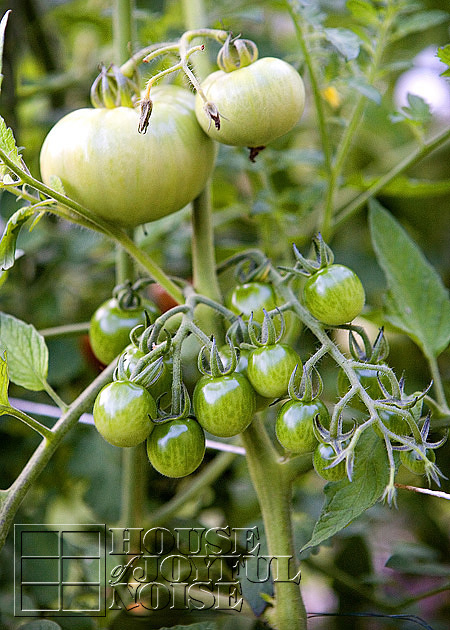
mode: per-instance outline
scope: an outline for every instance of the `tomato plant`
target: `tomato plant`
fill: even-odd
[[[115,381],[106,385],[100,392],[96,398],[93,411],[95,425],[100,434],[110,443],[115,446],[124,447],[136,446],[145,440],[150,434],[153,428],[152,419],[156,417],[156,405],[154,399],[144,387],[128,381]]]
[[[176,478],[187,476],[196,470],[203,460],[205,451],[205,437],[202,429],[196,420],[191,418],[175,419],[155,426],[147,442],[147,451],[150,462],[155,469],[163,475]]]
[[[236,577],[234,601],[245,600],[243,625],[260,624],[282,630],[308,630],[319,580],[326,615],[356,613],[435,617],[436,627],[445,625],[443,549],[448,547],[445,518],[436,501],[448,500],[448,445],[444,444],[450,416],[447,356],[450,340],[450,299],[442,278],[450,278],[447,252],[450,119],[439,116],[431,105],[431,90],[398,100],[397,79],[403,65],[421,67],[424,58],[414,57],[425,41],[443,41],[448,13],[406,2],[349,1],[342,3],[267,2],[242,16],[243,3],[178,0],[159,3],[156,11],[121,0],[100,16],[97,2],[41,2],[33,19],[20,7],[0,21],[0,50],[6,57],[0,73],[5,119],[0,118],[1,243],[0,382],[1,444],[0,545],[6,541],[8,558],[15,552],[8,531],[14,522],[105,523],[108,536],[122,530],[147,544],[152,560],[167,561],[141,533],[146,523],[165,536],[173,528],[191,541],[207,527],[209,539],[192,554],[214,551],[208,600],[220,626],[224,585],[222,577]],[[123,584],[108,580],[113,602],[103,626],[120,626],[127,607],[130,630],[159,603],[154,584],[142,584],[138,553]],[[303,579],[273,579],[282,562],[267,562],[270,580],[245,585],[245,571],[221,576],[221,554],[231,554],[224,537],[235,530],[255,533],[253,555],[287,560],[288,573]],[[195,572],[183,573],[186,598],[150,612],[154,625],[175,623],[196,625],[204,613],[187,594],[202,595]],[[17,564],[24,602],[41,617],[59,603],[25,578],[28,561]],[[115,296],[88,322],[101,294],[115,282],[127,289],[145,283],[163,313],[155,312],[142,296]],[[101,373],[86,365],[76,337],[90,329],[93,346],[106,365]],[[419,542],[418,562],[409,544],[404,558],[385,559],[397,540]],[[205,26],[223,12],[243,35]],[[0,574],[0,603],[10,604],[11,582]],[[432,54],[448,65],[450,51],[446,45]],[[386,565],[398,573],[395,581],[376,568]],[[99,60],[112,55],[105,64],[89,90]],[[73,604],[92,601],[74,588]],[[236,537],[236,554],[253,543]],[[412,582],[426,567],[433,579]],[[421,475],[411,487],[409,477],[405,466]],[[334,537],[325,554],[310,554]],[[384,527],[365,512],[374,507]],[[330,484],[313,481],[313,469]],[[241,146],[250,147],[250,161],[242,155]],[[69,108],[77,108],[47,130]],[[13,46],[7,36],[14,20]],[[183,20],[187,30],[176,37]],[[42,179],[37,176],[40,152]]]
[[[147,135],[136,134],[139,118],[138,110],[130,107],[79,109],[68,114],[55,125],[48,135],[42,147],[40,160],[43,181],[49,184],[54,176],[59,177],[67,194],[105,220],[130,227],[155,220],[179,210],[194,199],[203,189],[212,171],[215,157],[215,146],[199,127],[194,114],[194,97],[188,90],[174,86],[162,86],[154,89],[152,96],[153,101],[152,124]]]
[[[361,313],[365,302],[365,292],[361,282],[355,272],[343,265],[333,264],[316,272],[306,281],[303,291],[303,297],[305,305],[314,317],[325,324],[335,326],[350,322]]]

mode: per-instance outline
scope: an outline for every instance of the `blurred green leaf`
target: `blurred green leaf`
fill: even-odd
[[[422,252],[393,217],[376,200],[371,200],[369,218],[373,246],[379,263],[385,274],[389,288],[385,302],[385,311],[387,320],[410,337],[422,350],[426,356],[437,356],[446,348],[450,341],[450,301],[448,292],[436,271],[425,258]]]
[[[327,40],[345,57],[347,61],[357,58],[359,54],[361,41],[359,37],[351,30],[338,27],[340,28],[325,28],[323,32]]]
[[[349,87],[353,87],[355,89],[363,95],[377,104],[381,104],[381,95],[379,91],[375,88],[367,83],[363,78],[358,77],[354,77],[349,79],[347,83]]]
[[[440,10],[431,10],[427,11],[421,11],[408,16],[403,15],[399,21],[398,19],[397,27],[393,36],[394,40],[399,39],[411,34],[423,31],[449,20],[450,15],[448,12]]]
[[[386,562],[385,566],[389,568],[406,574],[439,577],[450,577],[450,565],[446,565],[439,561],[439,555],[436,550],[422,544],[412,543],[402,543],[397,545],[393,553]]]
[[[347,7],[354,17],[365,25],[378,26],[379,22],[379,13],[375,7],[371,3],[366,0],[347,0]]]
[[[356,448],[353,478],[351,482],[346,478],[338,482],[327,483],[324,490],[326,498],[322,511],[314,529],[311,539],[302,547],[301,551],[320,544],[340,531],[377,502],[380,498],[389,480],[389,473],[387,455],[383,441],[371,431],[366,431],[361,435]]]
[[[194,624],[186,625],[180,625],[169,627],[165,627],[159,629],[161,630],[218,630],[217,624],[213,622],[199,622]]]
[[[44,339],[33,326],[4,313],[0,313],[0,352],[7,350],[9,374],[10,380],[17,384],[30,390],[37,391],[44,389],[48,371],[48,350]]]
[[[438,181],[413,179],[402,175],[397,177],[386,185],[382,190],[383,194],[390,196],[403,198],[408,197],[430,197],[444,195],[450,193],[450,179]],[[367,178],[360,172],[351,175],[347,180],[347,185],[361,190],[365,190],[371,187],[379,178]]]

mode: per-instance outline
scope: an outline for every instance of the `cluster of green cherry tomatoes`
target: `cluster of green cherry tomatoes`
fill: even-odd
[[[313,375],[304,374],[302,360],[296,349],[284,339],[284,318],[278,310],[283,304],[270,282],[254,280],[235,285],[225,300],[232,322],[226,344],[217,347],[214,339],[202,348],[198,357],[199,374],[188,390],[183,381],[182,364],[178,383],[174,390],[174,353],[170,340],[176,336],[165,331],[166,339],[162,344],[160,334],[156,346],[152,337],[159,320],[158,309],[129,284],[118,288],[112,298],[98,308],[92,317],[90,335],[93,351],[104,364],[119,356],[114,379],[99,392],[94,405],[94,422],[101,435],[114,446],[133,447],[145,441],[149,460],[156,470],[169,477],[183,477],[195,471],[202,462],[205,452],[205,434],[222,439],[233,438],[247,429],[256,413],[276,404],[275,435],[285,456],[311,453],[314,467],[319,475],[329,481],[337,481],[347,475],[345,460],[335,464],[336,450],[325,438],[331,419],[327,407],[320,397],[322,387],[313,387]],[[357,275],[347,267],[332,263],[310,274],[303,286],[302,301],[312,315],[325,326],[338,326],[348,323],[359,314],[364,304],[364,291]],[[380,375],[372,369],[359,368],[354,372],[372,399],[380,398]],[[379,411],[380,420],[393,434],[410,435],[410,426],[400,413]],[[411,471],[424,473],[424,461],[413,451],[401,451],[401,460]],[[341,398],[350,389],[345,372],[339,370],[337,386]],[[362,401],[355,395],[349,405],[362,415],[367,412]],[[429,448],[426,456],[433,461],[434,452]],[[165,324],[169,324],[171,310],[165,314]],[[291,313],[285,310],[286,320]]]

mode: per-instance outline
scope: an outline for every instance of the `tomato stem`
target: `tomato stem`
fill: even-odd
[[[278,630],[307,630],[307,615],[298,583],[294,578],[298,573],[298,569],[293,539],[291,512],[292,478],[285,470],[260,418],[255,418],[248,428],[242,434],[242,439],[245,449],[250,476],[259,500],[268,547],[269,556],[286,556],[292,559],[290,563],[289,581],[274,582],[275,595],[274,608],[269,617]]]

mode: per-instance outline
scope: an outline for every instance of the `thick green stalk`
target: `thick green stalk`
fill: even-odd
[[[192,222],[193,231],[192,242],[192,251],[193,281],[195,289],[197,292],[218,302],[222,301],[221,293],[216,273],[216,266],[212,217],[212,212],[210,194],[210,185],[208,184],[201,194],[193,201]]]
[[[257,493],[261,509],[268,548],[269,556],[287,556],[292,558],[291,565],[290,577],[294,577],[298,573],[298,568],[295,558],[291,517],[292,478],[285,470],[260,418],[256,418],[241,436],[246,450],[247,461],[252,482]],[[278,582],[274,581],[275,596],[273,613],[270,617],[271,622],[277,630],[307,630],[307,616],[299,586],[294,581]]]

